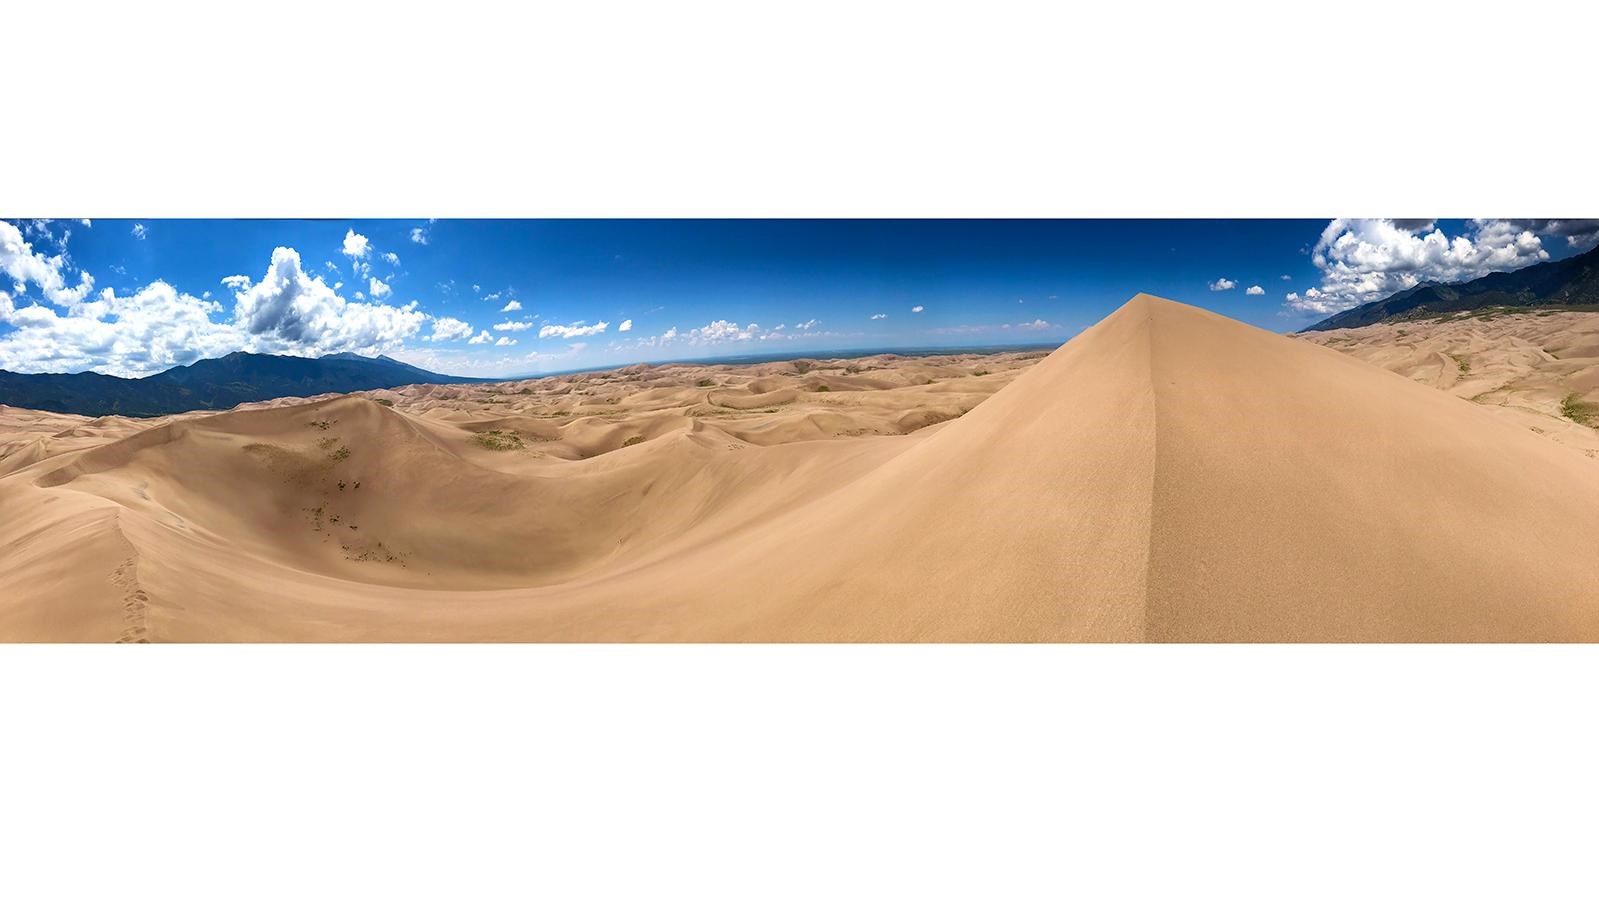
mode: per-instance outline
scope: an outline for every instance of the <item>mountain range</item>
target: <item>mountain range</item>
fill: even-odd
[[[0,404],[49,411],[94,416],[117,415],[147,417],[190,411],[228,409],[242,403],[292,396],[309,396],[399,387],[403,385],[471,383],[494,380],[445,375],[431,372],[386,356],[366,357],[348,352],[313,358],[235,352],[219,358],[202,360],[145,377],[130,379],[89,372],[70,374],[21,374],[0,370]]]
[[[1556,307],[1568,308],[1599,305],[1599,246],[1563,260],[1537,264],[1514,271],[1494,273],[1456,284],[1423,283],[1385,298],[1338,313],[1302,330],[1317,331],[1360,327],[1386,321],[1422,319],[1450,313],[1467,312],[1494,307],[1533,308]]]

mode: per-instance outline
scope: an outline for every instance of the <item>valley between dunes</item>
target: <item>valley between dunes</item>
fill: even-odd
[[[146,420],[97,419],[0,408],[0,639],[18,641],[1551,641],[1599,639],[1599,461],[1488,409],[1314,343],[1270,333],[1194,308],[1142,295],[1053,353],[768,363],[754,366],[647,366],[492,385],[421,386]]]

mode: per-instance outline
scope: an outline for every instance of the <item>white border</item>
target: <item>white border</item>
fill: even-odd
[[[0,648],[1,895],[22,897],[855,896],[1573,897],[1592,888],[1596,651],[1585,647],[644,647]],[[1591,107],[1593,14],[1588,6],[1355,2],[1290,9],[1281,4],[607,4],[515,7],[468,0],[401,13],[394,4],[285,2],[264,5],[49,3],[7,8],[4,22],[9,136],[0,163],[0,216],[1592,216],[1599,207]]]

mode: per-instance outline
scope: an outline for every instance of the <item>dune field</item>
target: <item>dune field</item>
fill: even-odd
[[[1334,332],[1310,340],[1274,334],[1195,308],[1141,295],[1051,354],[801,361],[746,366],[646,366],[493,385],[433,386],[247,405],[231,412],[136,420],[0,410],[0,640],[134,641],[1551,641],[1599,639],[1599,568],[1590,549],[1599,527],[1599,465],[1577,437],[1543,434],[1451,381],[1448,391],[1368,362]],[[1514,351],[1480,350],[1482,372],[1521,365]],[[1553,348],[1557,360],[1577,356],[1578,333]]]
[[[1599,403],[1599,312],[1545,311],[1528,312],[1492,312],[1306,333],[1296,337],[1341,351],[1485,407],[1506,420],[1597,457],[1599,452]]]

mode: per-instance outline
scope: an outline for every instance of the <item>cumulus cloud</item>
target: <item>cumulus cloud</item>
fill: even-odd
[[[473,326],[466,322],[452,317],[438,317],[433,320],[433,328],[428,340],[434,342],[458,340],[472,337],[474,331]],[[486,340],[488,332],[483,332]]]
[[[375,278],[371,278],[369,282],[369,292],[372,299],[378,300],[393,293],[391,287],[387,284]]]
[[[1311,252],[1311,261],[1321,273],[1320,287],[1288,295],[1287,306],[1298,312],[1328,314],[1376,300],[1425,282],[1448,283],[1469,280],[1493,272],[1514,270],[1550,259],[1542,237],[1562,237],[1570,247],[1583,247],[1585,242],[1599,242],[1599,220],[1479,219],[1469,221],[1461,234],[1450,237],[1432,220],[1334,219],[1326,227]]]
[[[600,334],[605,332],[609,326],[608,322],[598,322],[588,326],[582,320],[566,325],[559,325],[551,324],[541,327],[538,334],[539,338],[558,337],[569,339]]]
[[[1255,284],[1257,285],[1252,285],[1245,290],[1245,294],[1251,296],[1256,296],[1265,295],[1265,290],[1261,285]]]
[[[85,371],[135,377],[238,350],[308,356],[344,351],[372,354],[394,350],[431,321],[433,342],[470,338],[472,327],[456,319],[430,317],[411,303],[402,306],[347,300],[318,276],[304,271],[299,254],[291,248],[276,248],[261,280],[235,274],[220,281],[233,294],[232,315],[207,292],[196,298],[161,280],[130,293],[121,295],[109,288],[92,295],[93,278],[80,272],[76,286],[68,287],[69,266],[62,256],[48,257],[33,250],[15,226],[0,221],[0,272],[9,277],[14,289],[0,294],[0,321],[12,328],[0,338],[0,367],[20,372]],[[22,302],[31,287],[54,306]],[[377,281],[373,294],[387,293],[387,285]]]
[[[482,330],[474,337],[468,341],[468,345],[477,345],[491,342],[492,338],[488,330]]]
[[[1215,292],[1231,290],[1236,287],[1236,282],[1223,277],[1208,283],[1209,290]]]
[[[618,328],[618,332],[631,332],[633,325],[632,319],[626,319],[619,324]]]
[[[410,240],[414,243],[426,246],[429,242],[429,227],[413,227],[410,232]]]
[[[398,266],[400,263],[400,259],[396,253],[392,252],[387,252],[381,255],[385,261],[394,266]]]
[[[761,327],[754,322],[742,327],[730,320],[718,319],[696,328],[681,332],[675,325],[656,338],[645,339],[640,342],[645,345],[663,344],[677,342],[699,345],[751,340],[762,336]],[[782,325],[766,333],[767,337],[782,330]]]
[[[30,284],[36,286],[50,302],[70,308],[82,302],[93,289],[94,279],[87,272],[79,272],[77,286],[68,287],[68,264],[66,258],[60,254],[49,256],[36,252],[17,227],[0,219],[0,271],[12,280],[12,292],[19,295],[26,292]]]
[[[366,258],[370,249],[370,242],[368,238],[349,229],[342,243],[341,252],[348,257],[355,259]]]
[[[511,346],[518,343],[517,339],[510,338],[506,336],[502,336],[495,342],[495,346]]]
[[[63,316],[53,308],[35,304],[17,309],[9,296],[0,291],[0,319],[16,329],[0,338],[0,368],[21,372],[67,372],[89,370],[126,377],[136,377],[247,347],[246,337],[230,325],[212,322],[209,315],[220,310],[219,304],[179,292],[160,280],[131,295],[118,295],[110,288]]]
[[[1292,276],[1287,274],[1280,275],[1280,280],[1286,282],[1292,280]]]
[[[491,327],[496,331],[519,331],[526,330],[533,327],[533,323],[525,321],[507,321],[505,322],[497,323]]]
[[[519,311],[523,308],[519,301],[513,299],[508,302],[501,308],[500,312],[510,312]]]
[[[235,324],[251,337],[253,345],[266,351],[311,355],[342,351],[381,352],[398,346],[405,338],[417,333],[427,318],[413,303],[400,307],[374,303],[352,303],[341,297],[318,276],[313,277],[302,270],[300,255],[292,248],[275,248],[266,274],[258,284],[234,275],[225,281],[235,292]]]
[[[745,340],[752,336],[758,328],[757,324],[752,323],[742,330],[735,323],[725,320],[714,320],[701,328],[692,330],[691,334],[706,342],[716,342],[728,340]]]
[[[924,306],[920,305],[916,305],[911,308],[911,313],[922,313],[924,310]]]
[[[882,313],[878,313],[870,316],[870,320],[881,320],[887,318],[886,314]]]

